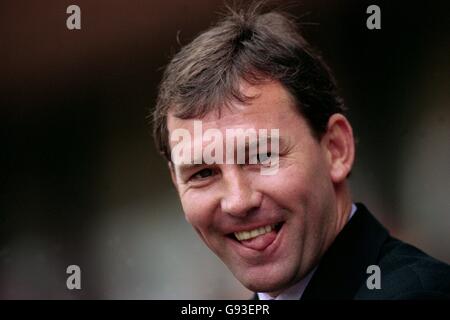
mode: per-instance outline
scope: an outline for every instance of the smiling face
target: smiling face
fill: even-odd
[[[273,175],[261,175],[260,164],[202,164],[191,166],[171,165],[171,173],[179,195],[186,218],[209,248],[225,263],[240,282],[252,291],[276,293],[288,288],[314,268],[323,254],[345,223],[351,204],[345,185],[345,178],[351,168],[353,156],[351,128],[343,116],[335,115],[330,118],[329,128],[320,141],[313,137],[306,121],[298,112],[291,96],[278,82],[272,82],[256,86],[242,85],[243,94],[255,97],[247,104],[232,103],[230,108],[223,108],[220,116],[212,113],[201,119],[204,131],[210,128],[219,129],[225,137],[226,129],[279,129],[280,138],[278,172]],[[180,119],[168,114],[168,134],[179,128],[187,129],[194,138],[194,121],[200,119]]]

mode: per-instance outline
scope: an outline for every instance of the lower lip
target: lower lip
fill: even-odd
[[[272,255],[276,251],[279,246],[281,242],[284,228],[284,223],[278,231],[275,238],[272,243],[271,243],[262,250],[256,250],[248,247],[244,245],[239,241],[233,239],[227,238],[228,241],[230,241],[232,246],[233,246],[240,256],[251,258],[259,258],[262,256],[268,257]]]

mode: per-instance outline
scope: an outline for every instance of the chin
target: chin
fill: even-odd
[[[266,292],[264,293],[280,292],[289,286],[280,283],[275,280],[271,280],[269,281],[265,280],[260,282],[255,281],[255,282],[242,283],[245,287],[251,291],[256,292]]]
[[[262,272],[254,273],[250,275],[249,272],[245,273],[244,271],[244,277],[235,275],[238,280],[248,289],[254,292],[276,292],[281,291],[289,287],[291,282],[292,278],[287,276],[288,273],[282,273],[278,276],[267,272]],[[267,275],[271,275],[268,277]]]

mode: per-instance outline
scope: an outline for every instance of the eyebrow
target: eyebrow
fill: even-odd
[[[176,167],[181,172],[185,171],[189,171],[193,169],[207,165],[207,164],[203,162],[199,164],[191,163],[193,164],[182,164]]]

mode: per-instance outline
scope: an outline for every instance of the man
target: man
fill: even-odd
[[[353,204],[347,180],[353,165],[355,152],[352,128],[345,116],[342,99],[338,96],[335,82],[328,67],[300,34],[294,22],[284,14],[275,12],[259,13],[258,7],[246,11],[232,12],[216,25],[200,35],[176,54],[166,69],[161,85],[156,108],[153,115],[155,140],[158,148],[167,160],[173,182],[178,192],[186,218],[209,248],[223,261],[242,284],[256,293],[256,299],[381,299],[450,298],[450,268],[413,247],[391,237],[362,204]],[[232,131],[242,134],[249,131],[280,133],[266,136],[271,145],[260,149],[261,141],[257,138],[256,148],[251,148],[251,135],[247,135],[238,145],[226,143],[219,139]],[[236,161],[241,150],[248,153],[244,162]],[[262,175],[262,169],[268,166],[276,170]],[[231,155],[231,162],[223,159],[223,144],[227,156]],[[209,135],[199,134],[199,125],[202,132],[216,132]],[[210,152],[213,135],[215,149]],[[179,137],[194,139],[189,142]]]

